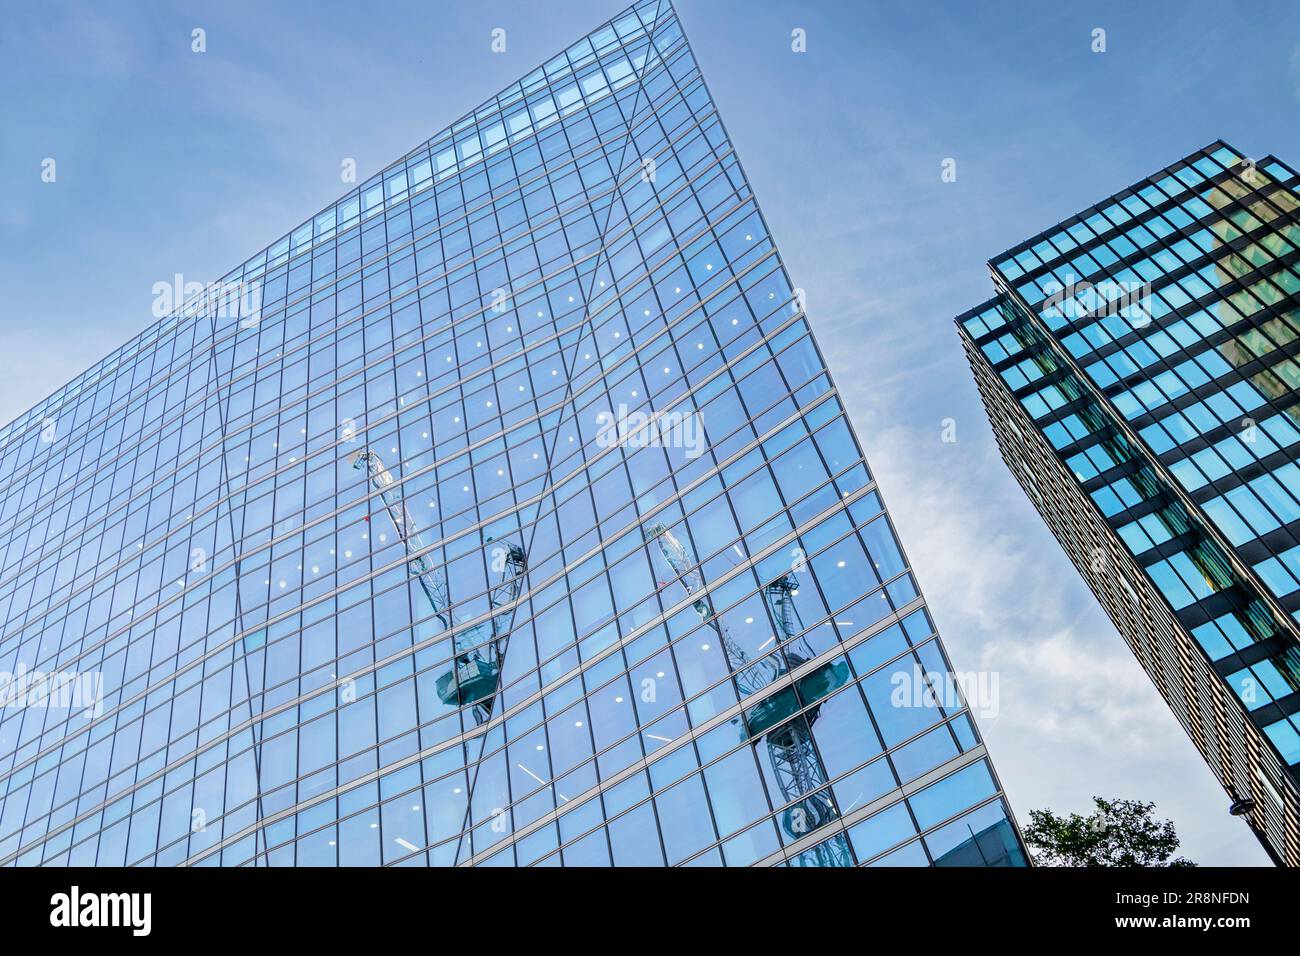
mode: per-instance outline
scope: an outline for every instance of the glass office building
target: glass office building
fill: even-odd
[[[671,5],[650,0],[622,13],[290,232],[0,432],[0,693],[0,864],[207,865],[1024,865],[1023,851],[1003,795],[804,316]]]
[[[1276,863],[1300,864],[1297,793],[1300,770],[1300,467],[1300,187],[1293,169],[1272,156],[1258,161],[1218,141],[1012,249],[989,263],[997,296],[956,320],[1003,457],[1229,794],[1224,806],[1247,819]]]

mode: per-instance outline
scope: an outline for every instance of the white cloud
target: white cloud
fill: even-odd
[[[1018,816],[1026,821],[1029,809],[1088,810],[1091,794],[1150,800],[1178,826],[1186,856],[1221,863],[1267,863],[1244,824],[1212,811],[1228,800],[1154,687],[987,441],[970,427],[954,445],[940,442],[938,428],[925,436],[897,424],[863,437],[871,465],[956,669],[997,671],[1000,696],[996,716],[977,719]]]

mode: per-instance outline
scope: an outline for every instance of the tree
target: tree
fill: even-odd
[[[1030,811],[1031,824],[1023,833],[1038,865],[1077,867],[1191,867],[1197,865],[1182,857],[1174,857],[1180,843],[1172,821],[1153,819],[1154,804],[1131,800],[1109,800],[1094,796],[1095,811],[1085,817],[1077,813],[1059,817],[1049,809]]]

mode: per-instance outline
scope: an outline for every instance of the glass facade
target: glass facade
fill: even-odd
[[[1024,853],[993,770],[954,677],[791,285],[671,5],[650,0],[627,10],[304,223],[0,432],[0,509],[0,863],[130,865],[1024,865]]]
[[[1017,247],[990,263],[997,296],[957,320],[1004,458],[1074,560],[1226,788],[1276,861],[1300,863],[1296,787],[1300,772],[1300,419],[1300,191],[1294,170],[1272,157],[1257,162],[1219,141]]]

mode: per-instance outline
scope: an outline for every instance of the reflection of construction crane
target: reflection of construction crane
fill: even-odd
[[[410,558],[408,565],[410,572],[419,582],[435,614],[445,628],[451,628],[452,622],[446,611],[449,601],[443,585],[432,575],[432,569],[423,554],[425,545],[400,493],[393,488],[394,479],[377,454],[369,449],[364,449],[351,454],[350,459],[354,468],[365,469],[375,490],[379,491],[384,505],[397,534]]]
[[[453,666],[435,683],[438,696],[443,702],[458,707],[472,704],[475,721],[480,724],[489,719],[504,662],[508,635],[513,623],[515,602],[520,594],[527,563],[525,550],[516,544],[494,547],[493,570],[502,571],[502,579],[488,594],[491,611],[510,605],[509,610],[493,614],[490,620],[459,631],[455,630],[455,618],[448,609],[450,602],[446,589],[423,554],[425,545],[391,474],[375,452],[364,448],[351,456],[353,467],[367,471],[372,486],[379,492],[390,519],[407,554],[409,573],[418,580],[434,615],[446,629],[453,631]]]
[[[824,665],[789,686],[763,699],[743,716],[747,738],[765,741],[776,781],[788,806],[782,816],[783,827],[792,838],[799,838],[834,820],[838,815],[826,786],[827,776],[809,731],[820,710],[819,703],[791,721],[801,707],[800,698],[818,701],[848,681],[847,665],[843,661]],[[716,616],[706,594],[702,593],[703,578],[689,550],[660,522],[646,530],[646,539],[656,541],[660,551],[693,602],[697,614],[715,630],[742,698],[754,693],[815,656],[805,639],[791,640],[803,630],[792,598],[797,594],[797,582],[788,575],[766,586],[764,593],[780,633],[786,663],[780,662],[781,654],[771,655],[751,666],[747,653],[730,636],[725,624]],[[841,833],[799,856],[800,866],[853,866],[845,834]]]
[[[732,639],[725,625],[716,618],[706,595],[702,595],[703,577],[688,549],[661,523],[656,523],[646,530],[646,539],[656,541],[664,559],[681,582],[688,595],[694,598],[693,607],[703,622],[710,624],[717,634],[730,668],[734,671],[741,696],[747,696],[779,677],[779,669],[773,660],[766,659],[751,669],[746,652]]]

